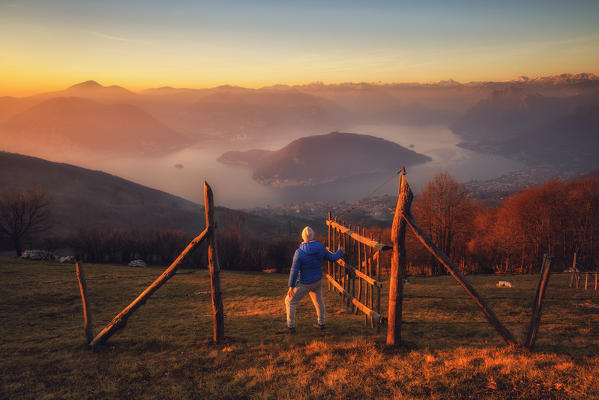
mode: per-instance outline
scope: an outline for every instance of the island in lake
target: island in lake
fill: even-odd
[[[415,152],[393,142],[369,135],[350,133],[333,132],[325,135],[317,135],[300,138],[275,151],[266,150],[232,151],[226,152],[219,157],[218,161],[226,164],[247,166],[253,170],[253,179],[265,185],[275,187],[312,186],[334,182],[352,177],[395,171],[404,167],[431,161],[430,157]]]

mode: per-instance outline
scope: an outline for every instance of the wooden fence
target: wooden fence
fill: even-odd
[[[385,321],[387,322],[387,345],[397,345],[401,344],[401,332],[403,305],[403,286],[406,270],[406,256],[405,235],[408,225],[420,242],[464,289],[481,311],[489,323],[500,335],[509,346],[520,346],[513,335],[500,321],[491,308],[464,276],[457,267],[435,244],[417,223],[411,212],[411,206],[413,195],[406,178],[404,169],[399,181],[398,199],[391,231],[391,246],[387,246],[373,239],[365,237],[363,228],[346,226],[341,222],[331,218],[330,212],[327,220],[329,249],[334,251],[338,247],[344,247],[347,251],[346,259],[328,265],[329,289],[333,288],[339,292],[349,307],[362,311],[372,321],[378,321],[378,326]],[[542,306],[551,270],[553,256],[546,254],[543,260],[539,282],[533,303],[532,317],[524,346],[529,349],[533,349],[541,318]],[[380,292],[382,285],[380,279],[380,258],[381,251],[392,249],[389,285],[388,314],[387,318],[381,315],[380,300]]]
[[[331,217],[330,212],[326,221],[328,228],[328,248],[333,251],[342,246],[346,251],[344,259],[328,263],[326,276],[329,282],[329,290],[336,290],[346,303],[355,313],[362,312],[365,316],[365,323],[378,328],[387,321],[387,345],[397,345],[401,343],[403,284],[406,268],[406,257],[405,234],[407,226],[411,228],[415,236],[424,246],[446,269],[464,289],[473,300],[488,321],[509,346],[519,346],[513,335],[499,320],[492,310],[449,258],[435,245],[431,239],[418,225],[410,210],[413,197],[404,172],[400,176],[398,198],[391,233],[391,247],[366,235],[363,227],[347,225]],[[208,258],[211,281],[211,290],[214,319],[214,342],[221,343],[224,337],[223,310],[215,235],[214,203],[211,189],[206,182],[204,186],[206,221],[206,229],[188,245],[170,267],[107,325],[97,336],[93,337],[84,272],[78,263],[76,269],[83,305],[85,334],[91,347],[101,344],[125,325],[129,317],[156,291],[175,274],[183,258],[204,240],[208,241]],[[533,348],[539,327],[543,301],[551,271],[553,257],[546,254],[543,261],[539,282],[533,303],[532,319],[524,345],[529,349]],[[381,252],[392,249],[389,285],[388,316],[384,317],[381,311]],[[585,289],[588,285],[588,272],[585,276]],[[577,288],[581,275],[576,275]],[[597,289],[597,273],[595,273],[595,289]],[[573,274],[571,285],[575,278]]]
[[[328,262],[326,276],[329,282],[329,290],[337,291],[354,313],[362,312],[365,317],[365,326],[369,321],[372,328],[376,325],[379,330],[384,318],[381,312],[381,294],[382,284],[380,279],[381,265],[381,252],[392,248],[375,240],[372,235],[368,238],[363,227],[351,225],[347,226],[336,218],[332,219],[329,211],[327,222],[328,230],[327,248],[333,252],[341,246],[345,249],[345,257],[335,262]]]
[[[84,329],[88,344],[92,347],[102,344],[118,331],[126,326],[128,320],[136,310],[146,303],[147,299],[172,277],[176,274],[181,262],[190,252],[204,241],[208,241],[208,262],[211,284],[211,295],[214,321],[213,328],[213,341],[220,344],[224,339],[224,312],[222,300],[220,281],[220,267],[217,255],[216,238],[216,222],[215,222],[213,193],[211,188],[205,181],[204,191],[206,226],[203,232],[191,241],[188,245],[164,272],[131,303],[115,316],[110,323],[94,337],[89,306],[87,299],[87,288],[82,266],[77,262],[76,267],[76,272],[79,284],[82,301],[84,318]]]
[[[598,271],[585,271],[571,270],[570,275],[570,280],[569,287],[572,288],[598,291]]]

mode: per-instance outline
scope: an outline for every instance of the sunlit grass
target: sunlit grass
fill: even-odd
[[[598,398],[599,348],[598,314],[583,304],[599,302],[596,292],[568,289],[568,276],[553,275],[550,282],[535,353],[507,349],[464,292],[450,277],[413,278],[405,288],[403,346],[394,350],[384,345],[385,333],[364,327],[364,318],[344,310],[338,295],[325,291],[327,330],[322,332],[312,327],[316,316],[308,297],[299,306],[296,335],[278,335],[274,332],[284,326],[285,275],[223,271],[222,276],[226,342],[218,346],[211,343],[212,327],[208,272],[178,274],[164,286],[130,319],[126,328],[98,350],[87,350],[84,340],[80,300],[73,266],[0,259],[3,287],[0,299],[0,358],[0,398],[320,398],[325,397],[370,398]],[[85,264],[93,320],[96,332],[158,276],[161,270]],[[526,332],[538,276],[468,276],[474,285],[520,341]],[[498,279],[514,282],[514,289],[495,288]]]

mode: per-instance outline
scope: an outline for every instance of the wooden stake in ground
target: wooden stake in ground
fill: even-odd
[[[91,318],[91,314],[87,300],[87,292],[86,281],[83,269],[79,262],[76,262],[76,273],[79,285],[82,302],[83,313],[84,319],[84,330],[88,345],[93,339],[94,337],[92,322]]]
[[[330,223],[327,223],[328,227],[327,245],[329,249],[332,249],[331,232],[331,227]],[[334,276],[334,274],[332,270],[332,262],[328,260],[327,265],[328,274]],[[331,222],[331,213],[329,210],[327,221]],[[329,283],[328,285],[329,291],[331,291],[332,286],[330,282]]]
[[[140,307],[145,304],[146,300],[175,274],[181,262],[189,252],[203,241],[209,234],[209,230],[207,227],[203,232],[191,241],[188,245],[172,264],[147,288],[128,306],[111,321],[93,340],[90,344],[93,347],[106,341],[111,336],[126,325],[128,318]]]
[[[586,292],[588,285],[588,272],[589,271],[585,272],[585,285],[584,289]]]
[[[216,237],[215,238],[216,224],[214,213],[214,206],[213,193],[211,187],[204,181],[204,194],[206,221],[206,227],[211,233],[208,239],[208,259],[211,283],[211,293],[214,321],[214,331],[213,340],[217,343],[221,343],[224,338],[224,313],[220,283],[220,267],[218,259]]]
[[[393,251],[391,259],[391,271],[389,291],[389,303],[388,318],[387,345],[399,345],[401,341],[402,308],[403,296],[403,281],[406,257],[405,252],[405,236],[406,222],[400,217],[404,214],[409,214],[413,196],[406,179],[404,171],[400,176],[398,200],[392,227],[391,236]]]
[[[533,309],[531,322],[525,345],[531,351],[535,343],[541,317],[542,304],[550,275],[551,267],[553,259],[553,255],[545,254],[542,266],[540,279],[537,288],[533,305]]]

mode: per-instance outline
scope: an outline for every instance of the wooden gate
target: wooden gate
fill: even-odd
[[[380,280],[381,264],[381,252],[392,248],[375,240],[372,236],[368,238],[363,227],[357,226],[346,226],[336,218],[332,219],[330,211],[326,223],[328,227],[328,236],[327,245],[329,250],[333,252],[342,246],[345,250],[345,257],[335,262],[328,262],[326,276],[329,281],[329,290],[337,291],[354,313],[363,312],[366,325],[369,321],[372,328],[376,325],[379,330],[384,318],[381,312],[381,294],[382,284]]]
[[[332,219],[330,212],[326,222],[328,226],[328,249],[333,251],[340,247],[346,249],[345,260],[340,260],[334,263],[329,262],[326,276],[329,281],[329,288],[338,291],[345,301],[348,307],[352,307],[355,312],[362,311],[373,327],[376,320],[378,328],[385,321],[387,325],[387,345],[397,345],[401,344],[401,334],[403,299],[403,283],[406,267],[406,251],[405,240],[406,226],[410,227],[416,237],[423,245],[445,268],[465,290],[481,311],[490,324],[502,337],[509,346],[519,346],[513,334],[502,324],[489,306],[448,257],[435,245],[431,239],[418,225],[411,212],[411,206],[413,195],[405,176],[405,168],[400,174],[398,197],[391,233],[392,246],[387,246],[364,235],[364,229],[360,227],[345,226],[343,222]],[[545,255],[537,292],[534,299],[532,317],[528,334],[524,344],[529,349],[533,348],[540,321],[542,305],[550,273],[553,256]],[[388,315],[387,319],[381,315],[381,307],[380,254],[386,250],[392,250],[389,282]]]

